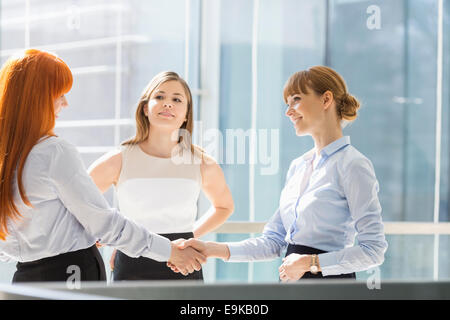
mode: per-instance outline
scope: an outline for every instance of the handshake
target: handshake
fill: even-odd
[[[188,240],[180,239],[172,241],[172,249],[171,256],[166,264],[172,271],[186,275],[195,271],[199,271],[202,264],[206,263],[207,258],[221,258],[226,261],[230,258],[230,252],[227,243],[210,242],[206,242],[193,238]],[[306,272],[310,271],[310,267],[312,262],[312,256],[307,254],[304,255],[295,253],[292,253],[284,258],[282,263],[278,270],[280,281],[285,282],[296,281],[303,277]],[[318,269],[321,270],[319,265]]]
[[[227,245],[223,243],[211,242],[205,242],[194,238],[188,239],[190,240],[180,239],[171,242],[172,249],[170,258],[167,262],[167,266],[173,271],[185,275],[187,275],[195,271],[199,271],[202,264],[206,263],[207,259],[211,257],[217,258],[221,258],[225,260],[229,258],[230,253]]]

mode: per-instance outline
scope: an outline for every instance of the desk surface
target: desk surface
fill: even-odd
[[[193,281],[167,281],[163,282],[159,281],[126,282],[109,284],[90,282],[84,282],[79,289],[69,289],[65,283],[52,283],[9,285],[0,285],[0,298],[6,299],[125,299],[180,300],[299,300],[322,299],[376,299],[450,299],[450,281],[382,281],[380,289],[369,289],[366,282],[350,280],[304,280],[297,283],[263,283],[253,284],[231,283],[220,283],[206,284]]]

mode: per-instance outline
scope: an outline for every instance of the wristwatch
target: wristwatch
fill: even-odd
[[[318,259],[316,254],[314,254],[310,257],[312,257],[311,262],[310,268],[310,272],[313,274],[317,274],[319,269],[318,266]]]

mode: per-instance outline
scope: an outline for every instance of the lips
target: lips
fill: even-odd
[[[291,120],[294,124],[295,123],[299,120],[303,118],[302,116],[298,117],[293,119],[292,117]]]
[[[169,117],[171,118],[176,117],[174,115],[168,112],[161,112],[158,114],[164,117]]]

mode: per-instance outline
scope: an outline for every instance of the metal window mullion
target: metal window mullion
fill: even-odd
[[[206,92],[207,94],[200,95],[198,110],[200,122],[199,127],[202,131],[210,129],[214,130],[218,130],[220,126],[219,117],[219,109],[220,101],[219,97],[220,83],[220,20],[221,16],[220,14],[221,2],[218,0],[201,0],[200,5],[200,79],[199,83],[201,88],[199,92]],[[216,277],[217,262],[214,258],[211,263],[211,276],[215,281]],[[217,138],[214,150],[217,150],[216,156],[220,157],[220,142]],[[200,146],[203,141],[200,132],[199,140]],[[214,240],[217,240],[217,234],[213,233]]]
[[[115,108],[114,119],[116,123],[114,123],[114,145],[116,148],[120,143],[120,126],[119,124],[121,116],[122,80],[122,54],[123,42],[118,40],[116,43],[116,54],[115,77]],[[117,15],[117,23],[116,27],[117,39],[121,39],[122,27],[122,12],[118,10]],[[113,199],[113,206],[118,208],[118,200],[115,192],[114,194]]]
[[[252,64],[251,68],[252,78],[252,93],[251,116],[251,126],[249,160],[249,222],[255,222],[255,178],[257,150],[257,114],[258,92],[258,40],[259,18],[259,10],[260,0],[253,0],[253,12],[252,35]],[[252,283],[254,279],[254,262],[249,262],[248,267],[248,282]],[[254,237],[253,232],[249,237]]]
[[[438,0],[438,13],[437,36],[437,72],[436,95],[436,138],[435,171],[435,183],[434,206],[434,215],[433,220],[434,224],[439,223],[440,199],[440,183],[441,159],[442,117],[442,99],[443,89],[442,85],[443,81],[443,0]],[[438,280],[439,276],[439,234],[434,233],[434,261],[433,276],[434,280]]]
[[[25,25],[24,27],[25,31],[24,40],[25,48],[29,48],[30,46],[30,0],[26,0],[25,3]]]
[[[185,45],[184,60],[185,58],[184,65],[184,78],[189,84],[189,70],[190,64],[189,66],[190,52],[190,39],[191,21],[190,17],[191,13],[191,0],[185,0]]]

